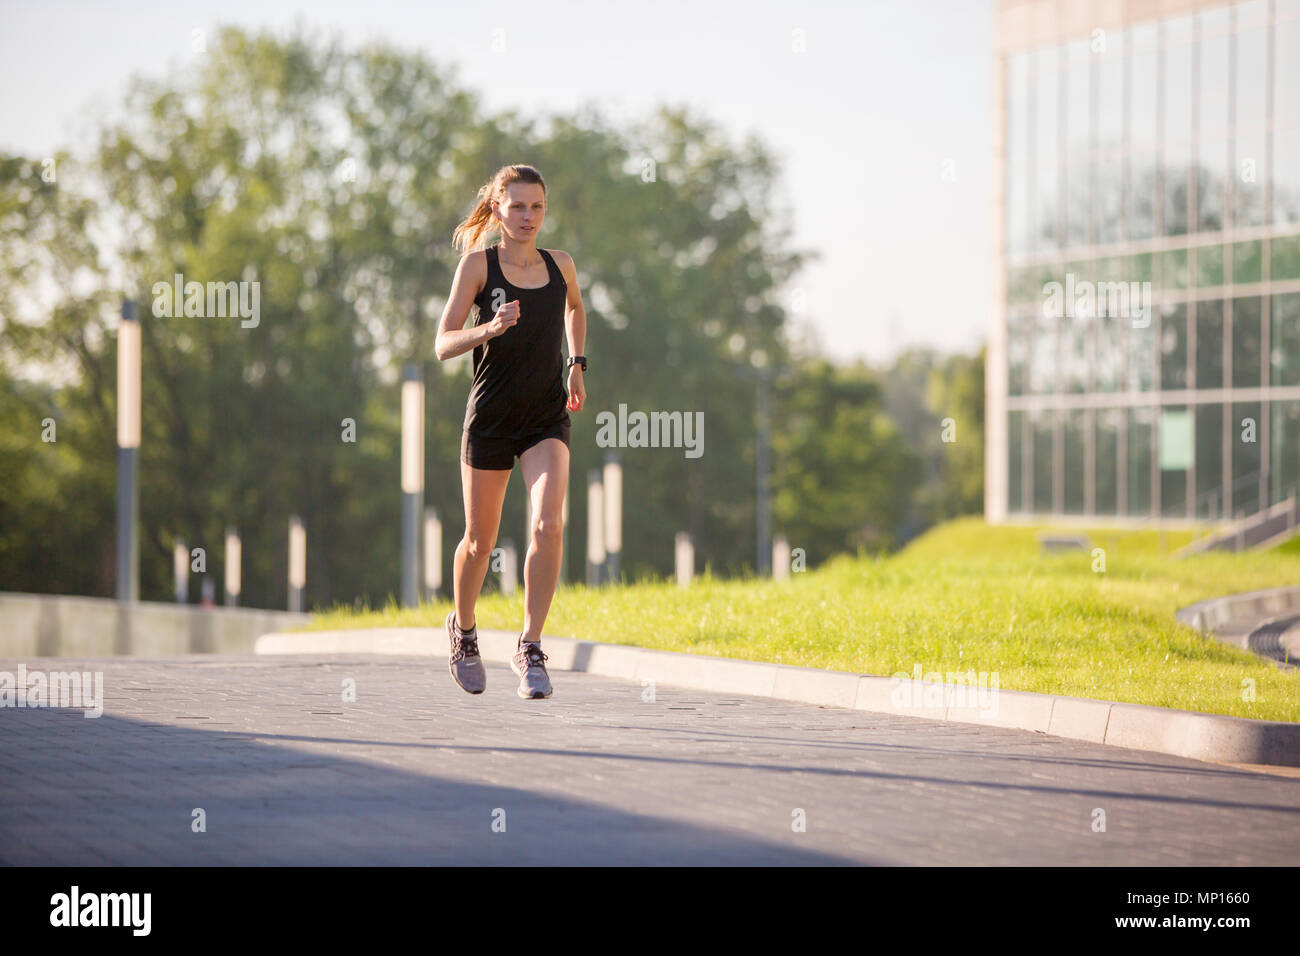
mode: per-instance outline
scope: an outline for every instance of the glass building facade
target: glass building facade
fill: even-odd
[[[989,352],[986,514],[990,520],[1074,515],[1185,523],[1251,514],[1285,498],[1300,485],[1300,0],[1246,0],[1234,3],[1167,0],[998,0],[995,69],[996,211],[993,322]]]

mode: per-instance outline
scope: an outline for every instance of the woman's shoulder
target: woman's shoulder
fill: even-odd
[[[481,293],[487,284],[489,268],[488,249],[466,251],[461,260],[461,268],[465,277],[476,291],[476,296]]]
[[[563,250],[554,249],[544,250],[554,259],[555,263],[566,283],[576,278],[576,267],[573,259],[571,255]]]

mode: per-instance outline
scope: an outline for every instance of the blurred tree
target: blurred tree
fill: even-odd
[[[284,607],[288,519],[300,513],[308,530],[307,604],[386,599],[398,579],[398,373],[411,358],[426,368],[426,499],[444,518],[444,582],[463,523],[459,446],[471,358],[436,362],[432,340],[458,261],[450,239],[484,181],[507,161],[535,164],[549,180],[548,215],[541,246],[574,254],[587,312],[588,405],[574,420],[568,545],[570,578],[583,578],[587,470],[603,467],[606,449],[596,446],[597,413],[654,410],[704,414],[703,456],[688,459],[683,448],[624,448],[624,569],[671,574],[675,531],[691,531],[699,564],[732,574],[753,564],[755,405],[752,365],[758,352],[774,368],[798,366],[773,392],[773,495],[777,525],[815,561],[843,549],[896,544],[919,479],[906,428],[889,422],[879,381],[864,370],[795,363],[781,291],[810,255],[789,249],[790,212],[776,200],[780,170],[757,139],[731,145],[715,124],[679,108],[662,108],[639,123],[614,129],[593,109],[568,117],[491,116],[422,55],[375,45],[353,50],[300,33],[284,39],[230,28],[219,31],[197,73],[132,83],[124,121],[106,128],[88,160],[60,156],[54,183],[31,160],[0,155],[0,478],[0,588],[99,594],[112,593],[117,313],[124,294],[139,299],[144,342],[144,432],[141,453],[141,597],[165,600],[171,593],[171,547],[176,538],[207,551],[208,572],[220,581],[224,527],[243,532],[244,605]],[[179,273],[185,281],[258,283],[259,318],[168,315],[153,289]],[[514,478],[500,535],[524,548],[522,481]],[[40,442],[40,421],[58,421],[58,442]],[[344,441],[344,419],[355,420],[355,442]]]
[[[806,363],[791,380],[778,390],[779,426],[775,429],[774,526],[787,536],[792,548],[803,548],[810,566],[843,551],[884,552],[897,544],[901,517],[906,513],[920,475],[920,461],[885,412],[878,376],[860,364],[842,370],[822,360]]]
[[[922,461],[920,483],[909,504],[900,534],[904,542],[931,525],[964,514],[979,514],[983,511],[984,387],[984,351],[976,355],[942,354],[930,348],[912,348],[899,353],[883,374],[887,410],[914,453]]]

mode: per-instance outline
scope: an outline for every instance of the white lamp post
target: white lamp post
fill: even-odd
[[[419,563],[418,544],[421,507],[424,485],[424,389],[418,364],[410,363],[405,366],[401,395],[402,417],[402,457],[401,480],[403,496],[402,531],[402,573],[401,584],[402,606],[411,607],[418,605]]]
[[[116,566],[116,596],[119,601],[138,601],[138,538],[137,533],[138,493],[137,453],[141,436],[141,332],[134,301],[128,299],[123,303],[118,335],[117,430],[118,459]]]
[[[437,595],[442,585],[441,574],[442,527],[435,508],[427,508],[425,512],[424,527],[424,581],[426,593],[431,596]]]
[[[606,554],[604,539],[604,515],[603,492],[600,473],[597,469],[590,469],[588,479],[588,515],[587,580],[588,586],[598,586],[601,581],[601,570],[604,565]]]

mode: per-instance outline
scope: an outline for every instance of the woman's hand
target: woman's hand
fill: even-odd
[[[570,367],[568,383],[569,395],[567,406],[569,411],[581,411],[585,403],[586,394],[583,379],[583,371],[580,365],[576,364]]]
[[[517,323],[520,313],[518,300],[513,300],[502,305],[488,324],[489,337],[493,338],[502,334]]]

